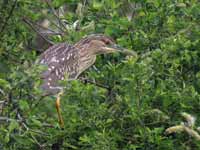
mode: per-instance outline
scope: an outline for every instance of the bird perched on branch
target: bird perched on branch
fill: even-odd
[[[50,47],[43,53],[41,55],[39,59],[39,63],[47,66],[47,70],[46,70],[42,73],[42,77],[44,81],[42,87],[47,93],[54,94],[58,94],[56,102],[56,107],[58,115],[60,126],[63,127],[64,125],[62,117],[60,111],[60,95],[61,95],[63,91],[63,87],[60,87],[58,83],[59,80],[64,80],[67,75],[68,79],[68,80],[77,79],[78,76],[84,71],[95,63],[96,57],[97,55],[110,53],[119,52],[125,53],[129,55],[137,56],[135,52],[120,47],[120,46],[116,45],[113,39],[107,36],[100,34],[96,34],[94,35],[90,35],[85,37],[78,42],[73,45],[70,45],[66,43],[60,43]]]

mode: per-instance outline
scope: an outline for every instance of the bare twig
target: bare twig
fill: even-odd
[[[40,33],[48,35],[52,35],[50,34],[55,35],[59,35],[63,36],[63,33],[57,32],[49,28],[45,27],[41,25],[36,22],[32,22],[31,20],[28,21],[32,23],[30,24],[35,24],[35,26],[37,26],[41,28],[42,29],[50,31],[48,32],[50,33],[46,32],[40,32]]]
[[[45,1],[49,7],[52,11],[54,15],[58,21],[61,27],[62,26],[65,30],[66,33],[67,29],[59,17],[54,8],[53,8],[48,0],[45,0]],[[63,30],[62,29],[62,31],[63,31]]]
[[[2,104],[6,103],[6,101],[0,101],[0,104]]]
[[[21,120],[18,120],[6,117],[0,117],[0,123],[1,121],[8,122],[13,121],[14,120],[19,122]]]
[[[40,33],[28,19],[24,18],[23,17],[23,21],[27,24],[37,33],[47,42],[51,45],[54,45],[54,43],[46,38],[45,36]]]
[[[42,146],[35,137],[36,136],[34,136],[31,134],[30,133],[31,137],[36,144],[41,148],[42,148]]]
[[[88,80],[90,79],[83,78],[79,78],[80,80],[81,81],[85,83],[88,83],[93,84],[97,86],[105,89],[110,90],[110,87],[97,83],[94,81]]]
[[[65,35],[64,34],[65,31],[61,28],[63,27],[61,27],[56,23],[53,21],[52,22],[48,16],[47,17],[46,15],[47,19],[49,19],[52,24],[53,25],[58,29],[59,29],[60,32],[62,32],[61,35]]]
[[[1,89],[0,90],[0,94],[1,92],[4,96],[5,94],[5,92]]]
[[[43,135],[44,136],[49,136],[51,135],[38,130],[29,129],[29,131],[34,133]]]

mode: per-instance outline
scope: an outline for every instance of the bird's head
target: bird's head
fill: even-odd
[[[137,56],[137,55],[134,51],[128,50],[119,46],[120,45],[115,44],[114,40],[111,38],[107,36],[101,34],[98,34],[94,35],[90,35],[84,38],[76,44],[79,46],[83,47],[90,53],[95,55],[102,54],[118,52],[124,53],[128,55]]]

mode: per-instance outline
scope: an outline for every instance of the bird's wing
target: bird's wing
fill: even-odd
[[[60,44],[56,44],[50,47],[44,52],[41,54],[39,60],[40,58],[39,63],[49,65],[51,63],[55,63],[59,58],[60,55],[61,57],[63,53],[67,53],[70,49],[71,45],[70,45],[66,43],[58,43]]]
[[[47,66],[47,70],[46,70],[42,73],[42,77],[44,81],[43,88],[49,90],[58,86],[58,80],[64,80],[64,79],[67,74],[68,78],[72,79],[76,78],[76,77],[78,73],[78,51],[75,47],[70,45],[66,43],[59,43],[61,44],[57,44],[49,48],[43,53],[41,55],[39,59],[39,63]]]

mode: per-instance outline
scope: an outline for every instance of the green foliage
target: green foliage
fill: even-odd
[[[99,55],[94,66],[98,69],[90,69],[82,74],[92,81],[109,88],[88,83],[86,84],[78,80],[62,83],[68,85],[61,99],[61,104],[65,125],[64,131],[60,129],[57,119],[54,96],[45,96],[41,88],[40,72],[44,69],[34,64],[40,52],[35,48],[30,48],[30,42],[35,44],[36,34],[22,20],[23,16],[35,22],[46,18],[52,21],[57,20],[50,8],[44,1],[18,0],[15,6],[15,1],[0,1],[0,13],[1,17],[0,32],[0,103],[0,149],[25,149],[51,149],[53,144],[62,139],[61,149],[100,150],[141,150],[146,149],[165,150],[200,149],[199,141],[185,133],[175,133],[167,136],[164,129],[181,123],[181,113],[186,112],[197,117],[195,129],[199,126],[200,104],[200,34],[200,4],[198,0],[164,0],[92,0],[88,1],[82,0],[53,0],[51,6],[56,9],[66,5],[66,12],[60,17],[68,22],[63,28],[64,36],[56,35],[51,38],[55,43],[65,41],[73,44],[84,36],[93,33],[103,33],[114,38],[117,43],[125,48],[135,50],[140,56],[136,59],[119,54]],[[51,24],[52,29],[59,30]]]

